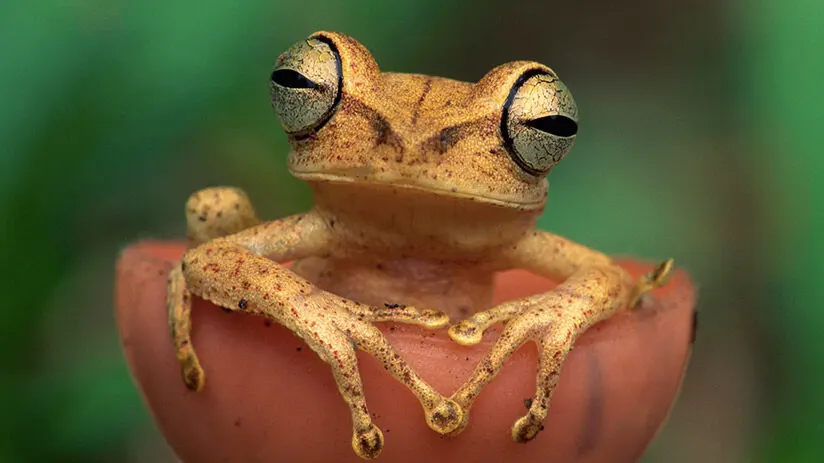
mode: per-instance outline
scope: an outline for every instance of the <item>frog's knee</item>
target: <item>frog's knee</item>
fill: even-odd
[[[246,194],[241,189],[226,187],[215,187],[201,190],[191,195],[186,203],[187,233],[189,238],[193,244],[199,244],[216,238],[233,234],[253,226],[259,223],[252,205]]]

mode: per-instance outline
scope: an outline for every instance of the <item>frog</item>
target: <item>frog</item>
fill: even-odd
[[[578,131],[578,109],[570,91],[551,68],[533,61],[515,61],[495,67],[475,83],[415,74],[382,72],[366,47],[345,34],[319,31],[300,41],[279,56],[269,79],[270,101],[291,146],[287,162],[290,173],[310,185],[315,205],[307,212],[268,222],[260,221],[247,195],[238,188],[214,187],[195,192],[185,204],[189,248],[169,274],[167,300],[169,326],[185,385],[195,392],[203,389],[206,376],[192,344],[192,297],[201,297],[229,311],[265,317],[290,329],[330,367],[338,389],[351,414],[353,451],[365,460],[379,456],[385,440],[368,409],[356,358],[357,350],[366,352],[419,399],[428,426],[442,435],[457,435],[467,426],[473,402],[514,352],[527,342],[537,343],[539,355],[534,396],[528,402],[528,410],[509,429],[514,442],[529,442],[540,432],[565,360],[579,337],[590,327],[622,311],[634,309],[648,292],[666,283],[674,265],[671,258],[640,278],[633,278],[607,255],[535,226],[548,198],[548,175],[571,149]],[[477,345],[491,326],[503,323],[501,334],[461,387],[447,397],[427,383],[391,345],[379,327],[382,322],[406,323],[428,330],[447,330],[450,339],[464,346]],[[517,267],[559,282],[549,291],[491,306],[494,275]]]

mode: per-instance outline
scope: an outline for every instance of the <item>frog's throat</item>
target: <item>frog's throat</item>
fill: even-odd
[[[390,182],[380,181],[326,173],[308,172],[301,172],[292,170],[291,172],[296,178],[306,181],[345,184],[350,184],[354,183],[379,187],[391,187],[419,191],[431,194],[500,206],[512,209],[531,211],[543,209],[546,203],[546,196],[538,201],[528,202],[503,199],[473,192],[463,192],[453,189],[439,188],[420,184],[416,182],[399,179]]]

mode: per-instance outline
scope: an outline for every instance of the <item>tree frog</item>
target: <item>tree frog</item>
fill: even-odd
[[[385,438],[370,417],[355,356],[357,348],[368,353],[420,400],[429,427],[442,434],[456,434],[466,426],[473,401],[519,347],[530,340],[540,346],[536,390],[526,413],[510,429],[516,442],[531,441],[542,427],[564,360],[578,337],[592,325],[634,305],[642,294],[665,283],[673,264],[668,260],[637,281],[603,254],[534,227],[548,197],[547,175],[571,149],[578,129],[578,111],[572,95],[553,70],[537,62],[517,61],[494,68],[475,84],[422,75],[381,72],[370,52],[357,41],[341,33],[317,32],[280,55],[269,81],[272,105],[291,144],[287,165],[292,174],[311,185],[315,206],[306,213],[261,224],[247,196],[236,188],[211,188],[194,193],[185,206],[191,247],[170,274],[168,286],[168,318],[185,385],[199,391],[206,380],[191,341],[191,298],[194,294],[229,310],[264,316],[290,329],[330,366],[340,394],[352,413],[354,451],[366,460],[379,455]],[[407,323],[434,330],[447,328],[450,338],[463,345],[477,344],[488,327],[505,322],[502,334],[465,383],[448,398],[423,380],[393,348],[375,324],[387,321]],[[518,267],[562,282],[550,292],[490,306],[494,273]]]

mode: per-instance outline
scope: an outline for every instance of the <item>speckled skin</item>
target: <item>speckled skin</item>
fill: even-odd
[[[289,328],[329,364],[353,420],[353,449],[363,458],[376,458],[383,446],[383,435],[369,418],[354,349],[367,351],[420,399],[429,427],[442,434],[457,434],[465,427],[473,401],[514,351],[529,340],[539,344],[540,355],[535,394],[527,414],[512,425],[513,440],[529,442],[540,430],[565,358],[576,340],[588,327],[635,303],[643,293],[664,283],[672,265],[670,260],[637,283],[603,254],[534,228],[547,196],[546,174],[569,151],[575,136],[558,136],[524,125],[538,117],[559,115],[577,123],[577,110],[568,91],[549,68],[534,62],[515,62],[496,67],[475,84],[418,75],[381,73],[369,52],[352,37],[321,31],[280,56],[272,78],[272,102],[290,139],[289,170],[311,184],[316,206],[307,213],[259,225],[247,197],[237,189],[215,188],[195,193],[186,205],[191,248],[169,277],[169,320],[186,386],[200,391],[205,378],[190,340],[191,294],[232,310],[265,316]],[[446,328],[453,321],[448,334],[457,342],[468,346],[479,342],[485,329],[501,321],[507,325],[499,340],[462,387],[447,399],[421,379],[391,347],[373,323],[393,320],[433,329]],[[522,268],[564,282],[553,291],[489,307],[493,273],[509,268]],[[278,264],[295,260],[291,270]]]

